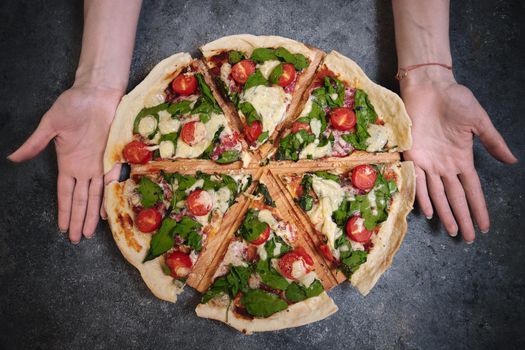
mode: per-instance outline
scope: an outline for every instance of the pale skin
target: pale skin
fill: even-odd
[[[401,94],[412,121],[413,146],[411,150],[404,153],[404,158],[415,162],[416,174],[416,196],[420,209],[427,218],[432,218],[433,214],[437,213],[445,229],[452,236],[456,236],[460,231],[465,242],[472,243],[475,238],[474,221],[480,231],[485,233],[489,231],[490,221],[484,196],[474,164],[473,153],[473,137],[478,136],[481,142],[491,155],[502,162],[510,164],[518,162],[495,127],[486,112],[468,88],[456,82],[451,71],[441,67],[430,66],[413,70],[400,82]],[[452,65],[449,41],[449,0],[422,1],[418,0],[393,0],[398,67],[406,67],[416,64],[434,62]]]
[[[58,164],[58,227],[63,232],[69,232],[70,242],[79,243],[82,236],[92,237],[99,220],[99,212],[105,217],[102,204],[103,185],[118,176],[119,169],[115,168],[104,179],[102,158],[111,122],[118,104],[126,89],[141,0],[85,0],[84,17],[84,33],[80,60],[73,86],[62,94],[43,117],[37,129],[21,147],[8,157],[11,161],[20,162],[36,157],[54,138]],[[478,135],[490,154],[501,161],[509,164],[517,161],[470,90],[456,82],[452,73],[442,67],[425,67],[412,71],[400,82],[402,96],[413,123],[413,148],[403,156],[415,162],[417,175],[416,194],[421,211],[430,219],[436,211],[449,235],[455,236],[460,231],[466,242],[474,242],[475,234],[472,216],[481,232],[488,232],[490,224],[484,197],[474,165],[472,148],[474,135]],[[432,61],[452,65],[448,36],[449,1],[439,0],[393,0],[398,61],[399,68]]]
[[[110,126],[117,106],[126,89],[137,24],[141,6],[141,0],[84,0],[84,28],[81,55],[73,86],[62,93],[43,117],[37,129],[22,146],[8,157],[11,161],[20,162],[28,160],[39,154],[53,138],[57,155],[58,169],[57,193],[58,197],[58,225],[61,232],[68,232],[72,244],[80,242],[82,235],[88,238],[94,234],[98,222],[102,200],[104,181],[102,158]]]

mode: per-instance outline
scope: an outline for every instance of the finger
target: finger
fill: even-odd
[[[75,185],[75,180],[73,177],[59,173],[57,181],[58,208],[58,224],[60,231],[64,233],[68,230],[69,226],[71,211],[73,192]]]
[[[122,166],[120,163],[118,163],[114,165],[114,166],[104,177],[104,184],[107,185],[112,182],[114,181],[118,181],[119,179]],[[103,199],[103,202],[100,209],[100,215],[105,221],[107,218],[107,213],[105,207],[105,199]]]
[[[512,153],[501,135],[494,126],[485,110],[479,105],[479,113],[483,116],[480,125],[476,128],[475,133],[479,136],[480,140],[489,153],[495,158],[504,163],[512,164],[517,162],[517,158]]]
[[[442,179],[449,204],[453,211],[456,221],[459,225],[459,228],[464,240],[468,243],[472,243],[475,238],[475,234],[473,224],[468,206],[467,201],[463,187],[457,176],[448,176],[442,178]]]
[[[77,179],[73,195],[72,207],[70,224],[69,231],[69,237],[72,243],[76,244],[80,242],[80,240],[86,212],[88,197],[89,180],[81,180]]]
[[[103,179],[101,175],[100,177],[92,178],[89,187],[87,208],[85,222],[83,228],[83,235],[87,238],[91,238],[94,233],[99,220],[99,216],[102,198],[103,188]]]
[[[418,204],[421,210],[427,219],[431,219],[433,215],[433,210],[431,202],[428,193],[425,174],[423,170],[417,166],[415,167],[416,177],[416,196]]]
[[[459,178],[463,186],[467,200],[473,216],[481,232],[486,233],[489,231],[490,225],[490,221],[485,199],[481,186],[479,178],[476,171],[470,171],[459,175]]]
[[[427,174],[427,184],[432,202],[441,221],[447,232],[452,236],[457,236],[458,228],[447,199],[441,178],[436,175],[431,175]]]
[[[29,138],[14,152],[8,156],[8,159],[14,162],[20,162],[28,160],[34,157],[40,153],[47,146],[49,142],[56,134],[50,124],[49,119],[44,116],[39,124],[37,128]]]

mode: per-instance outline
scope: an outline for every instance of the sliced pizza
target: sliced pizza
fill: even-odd
[[[106,207],[109,221],[115,241],[126,259],[138,269],[147,285],[158,298],[174,302],[185,284],[196,287],[213,259],[216,251],[223,243],[223,232],[220,228],[223,221],[229,225],[232,219],[236,217],[236,209],[231,206],[243,207],[240,203],[236,204],[237,196],[249,188],[251,181],[251,175],[239,174],[235,175],[198,173],[194,175],[161,172],[149,174],[135,175],[123,182],[109,184],[106,188]]]
[[[175,159],[207,159],[219,164],[227,164],[243,159],[243,149],[247,148],[239,136],[235,122],[221,109],[210,86],[210,78],[202,62],[191,58],[190,54],[180,53],[161,61],[140,84],[122,99],[111,128],[104,160],[104,166],[106,174],[117,163],[144,164],[152,160]],[[243,161],[248,161],[247,152]]]
[[[324,290],[335,286],[335,281],[324,264],[324,260],[316,254],[301,224],[280,193],[280,189],[273,180],[267,177],[256,193],[256,197],[252,198],[243,216],[233,230],[235,234],[215,263],[216,268],[212,269],[207,279],[203,278],[199,289],[205,291],[201,301],[196,310],[198,316],[222,321],[245,333],[267,331],[300,326],[323,319],[337,311],[337,307]]]
[[[312,48],[293,40],[276,36],[233,35],[225,37],[209,43],[201,47],[201,51],[219,90],[227,102],[228,108],[237,112],[242,122],[244,137],[252,150],[258,149],[258,154],[263,157],[271,148],[271,143],[276,137],[281,127],[282,123],[293,116],[304,91],[310,82],[323,55],[322,51]]]
[[[407,228],[406,217],[412,208],[415,190],[415,176],[412,162],[397,162],[389,164],[361,164],[342,171],[321,171],[303,174],[281,175],[282,182],[300,208],[299,215],[312,224],[307,227],[319,251],[331,265],[334,276],[339,282],[349,279],[363,295],[367,294],[382,274],[389,266],[403,239]]]
[[[398,152],[411,148],[410,120],[401,99],[394,93],[372,82],[354,61],[332,50],[319,67],[312,82],[302,97],[302,107],[296,119],[281,133],[275,150],[274,159],[281,160],[317,159],[335,157],[348,157],[356,151],[375,152]]]

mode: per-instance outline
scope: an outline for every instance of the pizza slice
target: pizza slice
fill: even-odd
[[[412,162],[396,162],[388,164],[366,164],[354,165],[349,168],[330,171],[321,171],[303,174],[281,175],[281,185],[287,188],[288,192],[297,204],[297,212],[305,221],[309,221],[312,225],[306,225],[319,251],[331,265],[333,275],[340,282],[348,279],[364,296],[368,293],[384,271],[388,268],[404,237],[407,228],[406,217],[412,208],[415,190],[415,176]]]
[[[236,210],[242,208],[243,196],[237,204],[237,197],[250,186],[251,175],[245,174],[230,175],[197,173],[193,175],[160,172],[162,173],[136,174],[126,181],[110,183],[106,188],[106,206],[108,217],[115,241],[126,259],[138,269],[147,285],[158,298],[174,302],[185,284],[196,287],[213,259],[216,251],[223,243],[223,233],[220,229],[222,222],[230,223],[236,216]]]
[[[173,159],[207,159],[219,164],[228,164],[243,158],[244,141],[240,140],[235,122],[221,109],[210,86],[210,78],[203,63],[198,60],[193,60],[189,54],[178,53],[160,62],[139,85],[123,98],[118,108],[110,132],[104,160],[105,174],[117,163],[144,164],[152,160]],[[244,162],[249,160],[245,154]]]
[[[325,291],[335,285],[335,281],[324,264],[324,260],[315,253],[301,224],[281,194],[279,188],[268,175],[257,188],[256,197],[252,197],[247,209],[238,223],[231,229],[235,233],[229,243],[223,247],[223,252],[214,263],[215,268],[210,270],[208,277],[203,278],[199,290],[204,291],[201,302],[196,308],[197,316],[221,321],[245,333],[268,331],[294,327],[314,322],[325,318],[337,311],[337,307]]]
[[[229,108],[237,112],[242,122],[244,136],[252,151],[258,149],[259,156],[264,156],[271,148],[271,143],[277,135],[283,123],[294,114],[302,94],[310,82],[315,71],[323,55],[322,51],[312,48],[293,40],[276,36],[233,35],[225,37],[209,43],[201,47],[204,59],[210,69],[210,73],[226,101]]]
[[[315,74],[313,81],[303,96],[301,110],[295,120],[281,133],[275,150],[274,159],[281,160],[317,159],[335,157],[347,157],[358,151],[373,152],[398,152],[411,149],[410,121],[402,101],[395,93],[372,82],[354,61],[334,51],[333,51],[327,55]]]

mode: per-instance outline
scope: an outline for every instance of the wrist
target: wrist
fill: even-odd
[[[110,90],[116,93],[124,94],[127,87],[127,78],[117,76],[114,71],[108,70],[106,67],[93,65],[88,66],[80,64],[75,73],[75,80],[73,86],[77,87],[81,86],[83,87]]]
[[[413,85],[431,84],[438,83],[456,83],[452,70],[439,66],[424,66],[412,70],[408,72],[406,76],[400,81],[400,85],[401,89]]]

